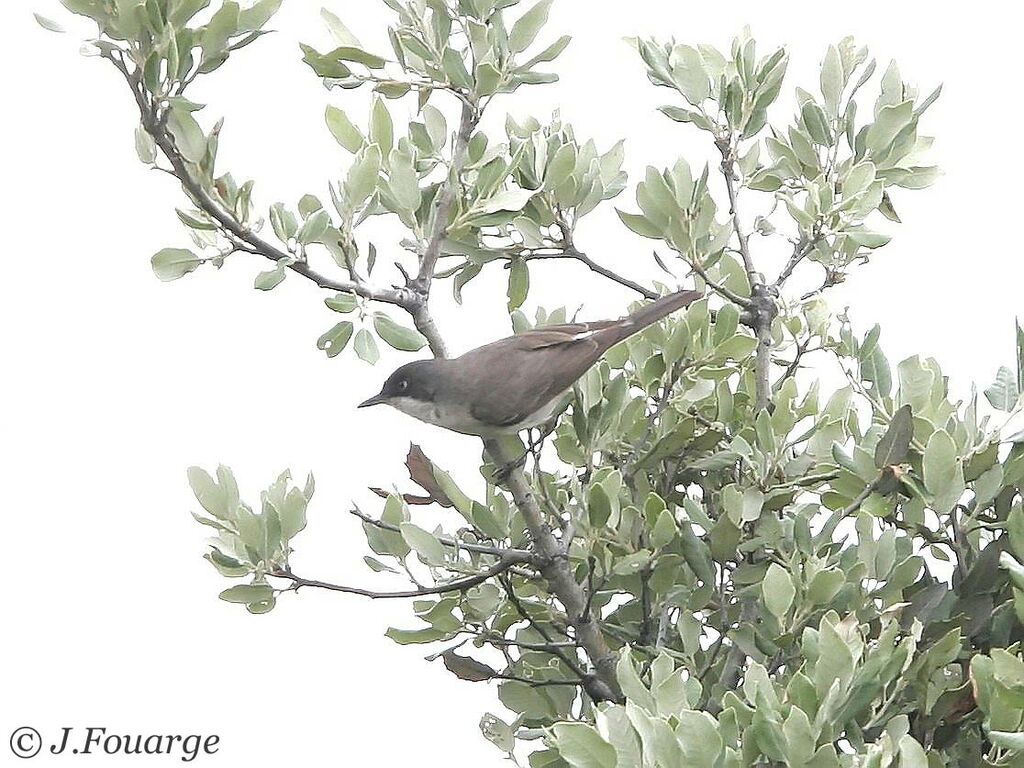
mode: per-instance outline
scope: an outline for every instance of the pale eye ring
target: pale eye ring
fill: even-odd
[[[408,389],[409,384],[407,380],[404,379],[399,382],[398,387],[399,391],[404,391]]]

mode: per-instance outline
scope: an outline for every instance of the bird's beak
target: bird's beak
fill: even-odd
[[[377,394],[358,405],[357,407],[360,408],[370,407],[376,405],[383,404],[387,402],[387,398],[381,394]]]

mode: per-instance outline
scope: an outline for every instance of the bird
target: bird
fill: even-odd
[[[413,361],[398,368],[386,380],[379,393],[359,404],[359,408],[385,404],[421,421],[459,433],[493,439],[548,424],[566,407],[566,393],[611,347],[640,332],[674,312],[688,306],[703,296],[698,291],[682,290],[660,298],[617,320],[578,322],[538,327],[476,348],[456,358],[439,358]]]

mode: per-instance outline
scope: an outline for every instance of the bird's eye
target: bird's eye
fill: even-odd
[[[398,383],[398,387],[399,391],[404,391],[408,389],[408,381],[404,379]]]

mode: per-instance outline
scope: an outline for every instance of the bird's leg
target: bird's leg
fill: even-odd
[[[539,462],[540,449],[544,441],[555,429],[557,422],[557,416],[537,428],[537,438],[533,439],[533,428],[527,428],[527,447],[517,458],[498,468],[495,476],[499,484],[507,480],[512,471],[524,466],[528,456],[532,456],[535,463]]]

